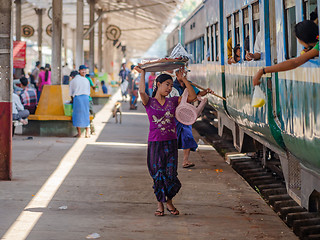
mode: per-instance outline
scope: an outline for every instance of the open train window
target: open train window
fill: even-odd
[[[304,0],[303,3],[303,19],[306,20],[312,20],[314,21],[317,17],[317,0]]]
[[[257,2],[252,5],[253,15],[253,28],[254,38],[254,42],[255,42],[258,32],[260,32],[260,19],[259,6],[259,2]]]
[[[250,43],[249,26],[249,13],[248,8],[247,6],[244,10],[243,8],[243,22],[244,38],[244,49],[246,52],[250,52]]]
[[[238,12],[234,14],[235,30],[235,46],[239,44],[240,44],[240,25],[239,16],[239,12]]]
[[[214,44],[215,46],[214,41],[214,25],[211,25],[211,51],[212,61],[214,61]]]
[[[227,36],[229,40],[232,36],[232,25],[231,16],[227,17],[227,32],[228,30]]]
[[[293,58],[297,56],[297,41],[294,32],[294,27],[296,23],[295,2],[295,0],[285,0],[284,3],[284,9],[285,29],[285,37],[286,47],[285,51],[286,59],[288,59]]]
[[[206,42],[207,55],[207,59],[208,61],[212,61],[211,55],[212,56],[213,56],[210,51],[210,46],[211,44],[209,43],[212,43],[211,38],[210,30],[210,26],[208,27],[207,28],[207,33],[206,37],[207,35]],[[212,49],[212,46],[211,47]]]
[[[219,61],[219,26],[217,22],[215,25],[215,61]]]

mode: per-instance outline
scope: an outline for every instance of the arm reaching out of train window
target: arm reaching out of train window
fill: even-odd
[[[135,66],[134,69],[141,74],[141,76],[139,84],[139,91],[140,95],[143,105],[147,105],[147,104],[149,100],[149,96],[146,94],[145,89],[145,70],[141,69],[139,66]]]
[[[282,62],[278,64],[261,69],[254,75],[253,80],[253,86],[261,84],[260,80],[263,75],[263,74],[268,73],[279,72],[291,70],[296,68],[300,66],[309,60],[315,57],[319,57],[319,50],[318,50],[314,48],[313,49],[309,51],[298,57]]]
[[[309,20],[305,20],[295,25],[295,34],[297,38],[299,43],[303,45],[306,48],[313,47],[311,50],[303,54],[298,57],[282,62],[278,64],[261,69],[257,72],[253,78],[253,85],[260,85],[260,79],[264,73],[269,73],[278,72],[291,70],[296,68],[300,66],[309,60],[315,57],[319,57],[319,44],[318,27],[313,21]]]

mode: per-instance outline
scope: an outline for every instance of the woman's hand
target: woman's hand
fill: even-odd
[[[253,84],[254,86],[259,85],[261,84],[260,80],[263,74],[263,70],[261,69],[254,75],[253,80]]]

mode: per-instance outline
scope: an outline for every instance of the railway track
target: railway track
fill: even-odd
[[[236,151],[232,143],[231,139],[223,139],[218,136],[217,132],[216,123],[214,120],[214,115],[212,109],[206,107],[202,121],[195,122],[194,128],[211,143],[220,154],[226,158],[228,162],[238,174],[242,176],[254,190],[264,198],[266,202],[298,237],[303,240],[311,240],[320,239],[320,212],[309,212],[290,197],[287,191],[281,168],[280,161],[275,158],[271,158],[264,167],[262,164],[260,153],[252,153],[245,155],[242,157],[231,157]]]

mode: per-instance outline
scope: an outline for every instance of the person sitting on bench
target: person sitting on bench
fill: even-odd
[[[28,117],[30,113],[29,110],[24,109],[24,107],[21,102],[19,97],[17,94],[13,93],[12,98],[12,108],[13,120],[17,120],[21,122],[21,123],[25,125],[28,123],[27,118]]]

